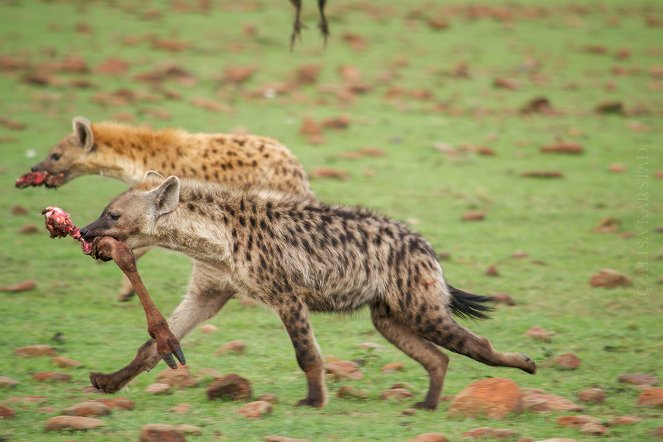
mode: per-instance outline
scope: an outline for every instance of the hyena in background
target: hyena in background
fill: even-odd
[[[222,183],[231,186],[280,191],[306,197],[313,196],[305,171],[294,155],[284,146],[272,139],[253,135],[207,134],[193,134],[177,129],[152,130],[144,127],[136,127],[110,122],[91,123],[86,118],[76,117],[73,121],[73,133],[68,135],[52,148],[46,158],[32,167],[32,172],[45,171],[54,175],[63,174],[63,184],[79,176],[95,174],[112,177],[131,185],[138,184],[149,170],[162,174]],[[134,293],[131,283],[125,278],[118,299],[124,301],[130,300]],[[149,248],[134,251],[137,258],[145,254]]]
[[[424,366],[430,377],[430,386],[424,401],[416,405],[430,410],[437,407],[449,360],[436,346],[440,346],[489,365],[514,367],[534,374],[536,363],[522,353],[504,353],[495,351],[488,340],[473,333],[456,322],[451,314],[484,318],[487,298],[463,292],[447,285],[436,256],[428,242],[401,224],[363,209],[326,205],[314,201],[266,192],[238,192],[219,185],[170,177],[166,179],[149,175],[145,181],[119,196],[109,204],[98,219],[80,231],[87,241],[107,235],[126,242],[129,247],[159,246],[185,253],[194,259],[195,271],[185,298],[169,319],[170,329],[179,340],[201,322],[214,316],[236,290],[271,307],[280,317],[294,345],[297,360],[308,381],[308,396],[298,404],[323,407],[326,398],[323,376],[323,364],[309,319],[309,312],[350,312],[368,305],[375,328],[389,341]],[[143,345],[130,365],[112,374],[91,373],[90,378],[95,386],[107,392],[115,392],[141,372],[152,368],[161,360],[151,339]]]

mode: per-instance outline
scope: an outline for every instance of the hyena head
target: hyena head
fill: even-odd
[[[103,211],[99,218],[81,229],[81,234],[86,241],[91,241],[97,237],[108,236],[124,242],[133,249],[156,244],[156,223],[159,218],[176,210],[178,206],[180,197],[180,182],[177,177],[171,176],[166,179],[154,172],[148,172],[142,183],[116,197]]]
[[[86,161],[88,157],[93,151],[95,147],[95,142],[90,121],[82,117],[75,117],[72,122],[73,126],[73,133],[68,135],[52,148],[44,160],[34,165],[31,169],[33,172],[44,171],[54,175],[63,174],[63,179],[62,184],[87,173],[87,168]]]

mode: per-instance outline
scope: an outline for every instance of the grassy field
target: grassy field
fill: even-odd
[[[2,154],[0,174],[0,286],[33,278],[38,288],[23,293],[0,293],[0,374],[21,381],[14,389],[0,389],[0,401],[16,411],[14,419],[0,420],[0,441],[134,441],[146,423],[198,424],[204,433],[189,440],[259,441],[271,433],[317,441],[405,440],[424,432],[442,432],[452,441],[480,425],[509,428],[535,440],[562,437],[584,440],[595,438],[555,424],[558,415],[528,412],[499,421],[451,417],[445,401],[438,411],[400,416],[413,402],[383,401],[378,394],[396,382],[409,382],[418,401],[428,387],[425,370],[380,338],[367,314],[314,316],[313,324],[324,355],[362,362],[363,380],[328,383],[330,402],[323,410],[293,407],[306,388],[288,338],[277,317],[262,307],[247,308],[234,299],[212,322],[220,328],[214,335],[194,331],[182,344],[194,375],[206,367],[250,378],[256,396],[271,392],[280,398],[270,416],[250,421],[235,413],[242,403],[207,401],[204,388],[210,377],[196,387],[157,397],[143,392],[164,365],[138,378],[118,395],[134,400],[137,408],[104,417],[105,428],[78,434],[44,432],[45,421],[66,407],[97,395],[86,392],[88,371],[111,371],[124,365],[147,337],[140,303],[116,303],[120,272],[114,265],[91,262],[68,240],[52,241],[41,227],[41,208],[55,204],[71,212],[79,226],[94,220],[111,197],[126,188],[123,183],[95,176],[80,178],[58,190],[13,188],[13,182],[70,130],[72,116],[83,115],[94,121],[120,119],[158,127],[177,127],[206,132],[246,131],[278,138],[298,156],[309,172],[322,167],[345,171],[347,179],[313,179],[313,189],[322,201],[364,205],[409,222],[448,258],[441,263],[451,284],[480,294],[509,293],[517,305],[498,307],[492,320],[466,324],[504,350],[523,351],[539,363],[540,372],[532,376],[452,355],[444,393],[454,395],[474,380],[506,376],[524,387],[540,388],[576,401],[577,391],[594,385],[605,389],[608,400],[583,411],[604,421],[623,414],[642,417],[636,425],[611,427],[605,440],[648,441],[653,428],[663,425],[663,409],[635,407],[638,388],[616,382],[618,374],[642,372],[663,376],[663,285],[663,178],[663,8],[654,2],[612,1],[578,3],[525,1],[460,3],[331,1],[328,10],[333,34],[326,51],[315,29],[315,2],[305,2],[305,20],[310,26],[293,52],[287,50],[292,17],[288,2],[172,1],[56,2],[0,1],[0,147]],[[184,256],[157,250],[140,262],[141,274],[162,312],[171,312],[185,291],[190,264]],[[53,344],[61,355],[83,362],[79,369],[57,369],[48,358],[18,358],[12,350],[30,344]],[[303,118],[318,120],[347,115],[351,123],[345,130],[325,130],[322,144],[313,144],[299,131]],[[603,268],[615,269],[632,279],[632,286],[610,289],[590,287],[589,278]],[[170,64],[187,70],[190,78],[147,83],[135,77]],[[48,370],[65,371],[73,377],[69,383],[35,383],[31,373]],[[314,84],[291,84],[297,67],[309,64],[321,67]],[[564,141],[584,147],[581,155],[543,154],[539,148]],[[255,67],[255,73],[243,85],[226,81],[223,72],[230,67]],[[573,351],[583,362],[577,371],[555,369],[554,356]],[[554,112],[523,115],[519,110],[537,96],[547,98]],[[367,400],[338,399],[334,394],[344,383],[369,391]],[[243,355],[214,355],[219,346],[237,338],[248,343]],[[110,76],[96,69],[112,56],[128,62],[127,70]],[[536,324],[556,334],[545,344],[524,334]],[[596,233],[595,228],[607,216],[621,221],[615,233]],[[524,178],[525,171],[560,171],[562,179]],[[462,222],[463,214],[473,209],[487,213],[483,222]],[[396,360],[406,364],[403,372],[383,374],[380,367]],[[46,395],[43,403],[14,403],[12,397]],[[369,146],[381,149],[382,157],[347,154]],[[179,403],[190,403],[191,411],[183,416],[168,411]],[[384,348],[368,352],[357,345],[365,340],[383,344]],[[40,227],[39,234],[17,234],[28,222]],[[79,57],[91,70],[77,73],[71,57]],[[622,104],[616,112],[596,112],[607,103]],[[347,79],[353,69],[361,75],[359,87]],[[28,208],[28,215],[12,215],[15,204]],[[494,155],[479,155],[480,147],[489,148]],[[527,252],[527,258],[512,258],[515,251]],[[500,276],[484,273],[493,264]]]

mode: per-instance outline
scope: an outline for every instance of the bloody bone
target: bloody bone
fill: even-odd
[[[185,358],[178,341],[169,329],[167,322],[150,297],[137,270],[135,258],[132,251],[126,244],[111,237],[98,237],[91,243],[87,242],[80,234],[80,229],[73,224],[68,213],[56,207],[48,207],[41,212],[45,217],[45,224],[52,238],[70,236],[81,243],[84,253],[104,261],[113,260],[131,282],[143,306],[148,326],[148,334],[156,340],[158,353],[171,368],[176,369],[175,356],[184,366]]]
[[[31,186],[39,186],[43,185],[48,188],[55,188],[64,184],[64,174],[50,174],[45,171],[40,171],[36,172],[30,172],[17,179],[15,183],[15,187],[20,188],[25,188]]]

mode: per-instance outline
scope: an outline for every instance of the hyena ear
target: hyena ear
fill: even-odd
[[[158,187],[152,191],[155,197],[155,206],[158,216],[174,211],[178,205],[180,197],[180,182],[178,178],[174,176],[170,176]]]
[[[154,178],[165,179],[163,176],[155,171],[149,171],[144,175],[143,180],[146,180],[150,178]]]
[[[86,151],[90,151],[94,146],[94,136],[92,132],[91,123],[89,120],[83,117],[74,117],[72,123],[74,132],[76,135],[80,144]]]

